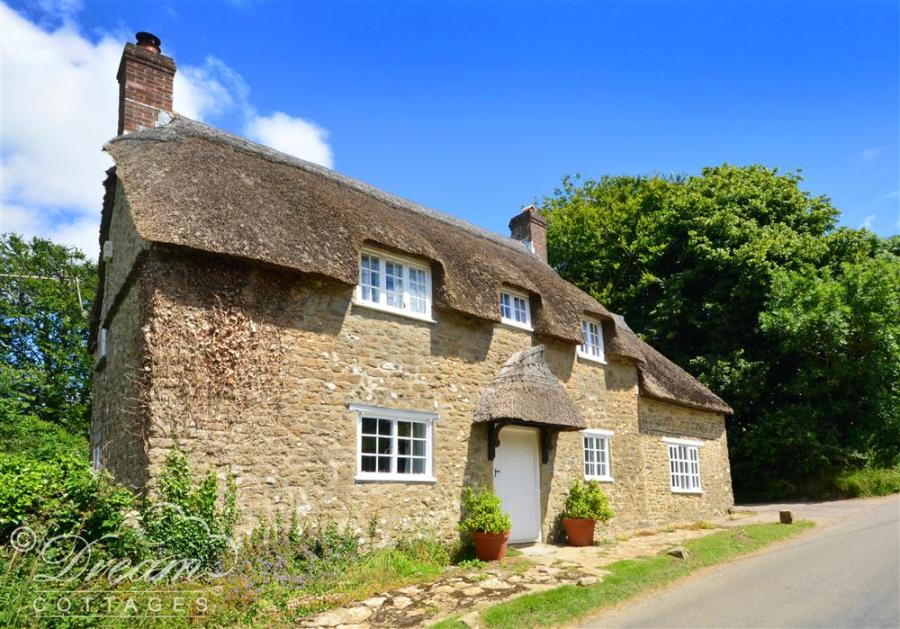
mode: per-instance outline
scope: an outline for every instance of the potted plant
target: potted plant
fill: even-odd
[[[459,525],[459,530],[471,535],[475,548],[476,556],[483,561],[491,561],[501,559],[505,556],[509,536],[511,528],[511,521],[508,515],[502,511],[500,498],[487,489],[474,490],[470,487],[466,487],[463,492],[462,501],[463,517]]]
[[[593,543],[595,525],[597,521],[604,522],[613,517],[613,512],[608,504],[608,500],[597,481],[590,481],[586,483],[578,479],[571,487],[566,497],[563,519],[569,545],[576,546],[587,546]]]

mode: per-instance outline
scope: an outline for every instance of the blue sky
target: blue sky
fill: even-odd
[[[282,133],[274,117],[279,111],[301,136],[296,154],[309,149],[310,133],[323,162],[342,172],[501,233],[517,209],[552,192],[564,174],[696,173],[703,165],[760,163],[803,172],[806,190],[830,196],[842,213],[842,225],[867,226],[884,236],[900,232],[900,2],[691,3],[278,3],[82,3],[69,2],[5,5],[4,23],[12,14],[54,38],[63,31],[105,51],[91,69],[115,88],[115,67],[104,77],[116,49],[138,29],[154,32],[191,81],[187,111],[230,130],[265,141]],[[5,203],[23,212],[42,211],[41,198],[19,183],[14,194],[4,191]],[[43,201],[54,220],[65,224],[76,212],[88,223],[89,209],[68,211],[63,197]],[[4,158],[27,139],[21,137],[4,141]],[[47,231],[49,225],[31,221],[31,229]],[[3,99],[29,99],[23,92]]]

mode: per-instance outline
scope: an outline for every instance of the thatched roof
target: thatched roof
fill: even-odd
[[[502,237],[447,215],[421,206],[325,168],[275,151],[177,115],[168,125],[119,136],[104,146],[115,161],[115,176],[125,193],[139,234],[147,241],[225,255],[326,277],[351,286],[358,283],[360,249],[367,243],[428,260],[433,268],[434,305],[490,321],[499,321],[499,293],[504,284],[526,290],[532,297],[532,316],[536,333],[575,343],[582,343],[581,319],[586,313],[603,320],[610,351],[647,365],[638,346],[621,336],[611,314],[596,300],[561,278],[550,266],[512,239]],[[679,391],[697,388],[712,396],[701,384],[682,371]],[[104,207],[104,222],[111,211],[110,201]]]
[[[513,354],[502,367],[498,375],[485,390],[475,410],[475,423],[497,420],[514,420],[535,424],[541,424],[569,430],[577,430],[587,428],[585,420],[560,383],[550,370],[544,358],[544,346],[540,345]]]
[[[638,357],[640,392],[643,396],[694,408],[732,415],[733,409],[725,402],[692,376],[638,337],[630,328],[620,315],[612,315],[615,328],[612,335],[608,335],[607,350],[614,354]]]

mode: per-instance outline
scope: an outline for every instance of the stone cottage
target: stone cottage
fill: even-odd
[[[95,303],[90,347],[96,359],[92,436],[93,462],[138,491],[150,486],[169,450],[178,444],[198,469],[236,473],[242,509],[249,522],[280,509],[367,526],[372,519],[386,537],[408,527],[454,536],[464,485],[493,486],[512,518],[515,543],[548,539],[559,515],[566,490],[576,478],[600,480],[616,513],[616,531],[722,515],[733,503],[724,421],[731,407],[643,341],[617,315],[557,275],[546,261],[546,222],[531,206],[512,218],[507,239],[323,168],[171,113],[174,60],[161,54],[159,39],[141,32],[135,44],[126,44],[120,67],[119,135],[104,146],[116,165],[107,172],[101,227],[101,291]]]

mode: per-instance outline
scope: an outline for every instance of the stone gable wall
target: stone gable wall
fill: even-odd
[[[637,370],[630,361],[611,358],[607,366],[576,357],[573,345],[436,308],[435,325],[352,305],[352,288],[311,278],[205,257],[154,251],[141,278],[154,288],[148,293],[149,438],[148,469],[151,481],[174,443],[187,450],[199,473],[214,468],[223,478],[229,469],[236,474],[247,527],[254,525],[257,516],[294,508],[307,516],[355,522],[363,533],[375,517],[379,534],[390,538],[405,529],[455,535],[463,484],[491,484],[492,468],[487,458],[486,428],[472,425],[473,412],[482,390],[512,353],[543,342],[548,363],[586,417],[590,427],[612,429],[612,483],[603,483],[617,516],[611,524],[598,529],[597,536],[671,521],[714,516],[732,505],[722,417],[638,398]],[[356,482],[356,416],[346,406],[353,402],[396,409],[433,411],[439,415],[434,431],[434,483]],[[567,487],[582,473],[581,434],[558,433],[548,465],[541,465],[543,527],[545,536],[554,531]],[[699,501],[669,494],[665,448],[659,448],[659,430],[711,441],[700,453],[705,493]]]
[[[147,403],[143,397],[145,373],[143,367],[147,351],[143,329],[147,321],[146,294],[142,291],[146,286],[135,270],[141,254],[148,249],[148,243],[137,234],[123,191],[119,183],[108,236],[113,242],[113,258],[105,264],[104,284],[101,288],[103,298],[100,321],[108,329],[108,353],[104,360],[99,357],[99,343],[94,353],[95,369],[92,385],[92,411],[91,446],[101,446],[103,464],[116,478],[133,489],[139,490],[146,486],[148,469],[146,434]]]
[[[651,524],[660,524],[666,522],[690,522],[723,515],[734,503],[731,482],[724,417],[718,414],[694,410],[668,403],[642,397],[639,402],[640,419],[647,485],[647,516]],[[699,449],[702,494],[673,494],[669,489],[667,444],[661,440],[665,437],[703,442]]]

